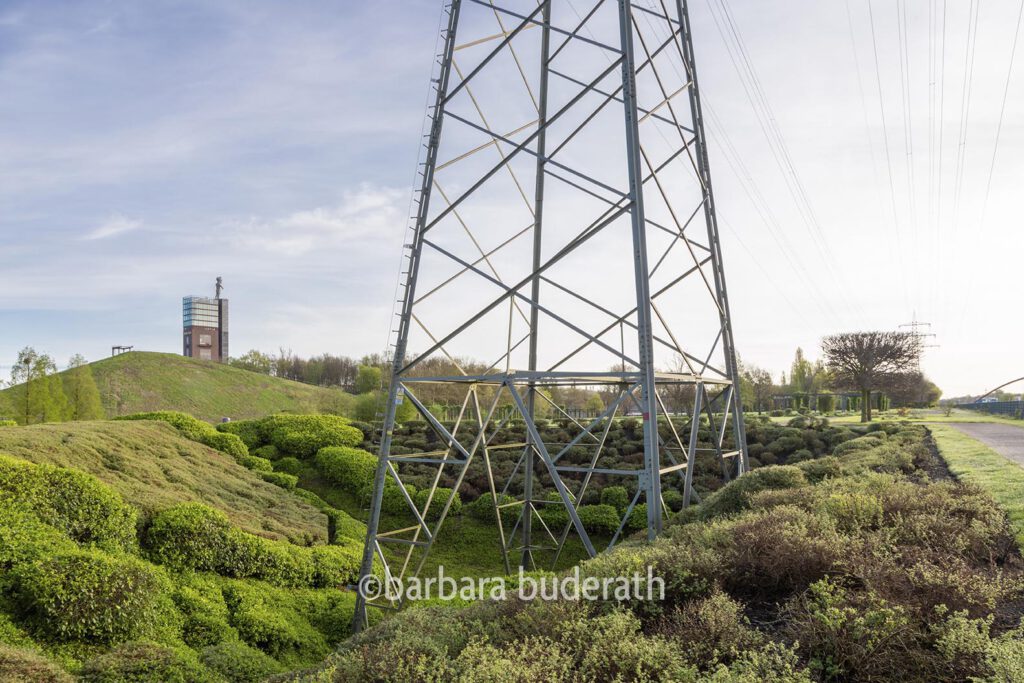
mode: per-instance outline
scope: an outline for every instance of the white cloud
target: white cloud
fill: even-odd
[[[281,218],[269,219],[251,218],[247,221],[234,223],[232,240],[240,239],[250,246],[284,256],[301,256],[312,251],[370,238],[387,238],[401,233],[406,224],[403,207],[406,191],[363,184],[352,190],[346,191],[337,205],[296,211]]]
[[[114,215],[82,238],[88,240],[96,240],[105,239],[117,235],[136,230],[143,225],[141,221],[124,217],[120,215]]]

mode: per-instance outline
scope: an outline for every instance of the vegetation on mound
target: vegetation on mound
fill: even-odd
[[[936,468],[921,428],[888,426],[837,456],[803,461],[793,467],[768,467],[731,483],[673,525],[653,544],[628,543],[581,565],[584,576],[627,576],[647,564],[667,582],[666,600],[624,602],[522,601],[516,599],[477,603],[464,608],[432,607],[406,611],[348,640],[318,669],[286,678],[301,681],[416,681],[467,680],[510,680],[593,681],[616,680],[655,681],[904,681],[1017,680],[1024,677],[1024,633],[1016,623],[1024,573],[1004,512],[980,489],[963,483],[929,480],[925,471]]]
[[[226,417],[237,419],[253,418],[280,412],[301,413],[316,412],[334,403],[336,391],[248,371],[224,364],[183,357],[175,354],[144,352],[131,352],[91,363],[87,366],[92,372],[106,415],[113,417],[137,412],[171,410],[182,411],[211,422]],[[23,388],[16,386],[1,392],[13,401]],[[63,379],[70,371],[55,375]]]
[[[172,427],[159,421],[142,420],[138,421],[102,421],[37,425],[0,430],[0,451],[29,461],[85,471],[100,480],[138,510],[142,518],[147,518],[159,511],[180,503],[199,501],[225,513],[233,524],[254,534],[306,544],[327,541],[328,522],[326,510],[264,481],[259,475],[237,464],[234,458],[184,438]]]
[[[117,492],[85,473],[0,456],[0,674],[4,680],[65,680],[60,666],[87,681],[246,681],[320,661],[347,634],[354,604],[353,594],[340,588],[356,581],[362,543],[339,537],[337,545],[299,546],[254,535],[231,524],[226,514],[194,502],[174,506],[137,521],[135,511]]]

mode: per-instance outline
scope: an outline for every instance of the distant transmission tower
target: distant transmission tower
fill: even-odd
[[[916,367],[917,373],[921,373],[921,361],[924,349],[933,348],[938,348],[937,344],[927,344],[926,341],[937,336],[930,332],[931,327],[931,323],[927,322],[921,322],[916,319],[916,311],[911,322],[899,325],[900,328],[909,328],[909,332],[914,339],[917,348]]]
[[[445,477],[459,491],[471,464],[484,470],[506,571],[557,559],[570,536],[592,556],[599,551],[576,511],[592,482],[624,481],[634,495],[607,547],[621,539],[633,510],[645,504],[648,539],[662,531],[662,478],[673,477],[689,505],[698,453],[712,454],[726,480],[748,470],[735,352],[686,0],[595,0],[578,11],[569,0],[451,0],[446,4],[418,194],[405,255],[387,401],[361,574],[369,575],[376,557],[388,580],[421,574],[455,498],[439,487]],[[428,453],[392,452],[397,408],[407,400],[426,421],[443,445]],[[601,391],[608,404],[596,419],[573,419],[549,393],[569,386]],[[615,418],[631,414],[642,420],[643,454],[609,454],[608,434]],[[428,384],[435,395],[460,397],[455,423],[437,420],[422,397]],[[564,443],[545,443],[538,422],[545,414],[576,423]],[[549,528],[537,511],[552,505],[565,509],[565,528]],[[659,417],[683,402],[691,419],[685,430]],[[523,443],[509,444],[496,437],[511,421],[524,427]],[[402,485],[412,474],[433,484],[414,498]],[[365,626],[367,601],[359,597],[353,627]],[[502,510],[519,515],[516,523],[503,524]],[[393,514],[394,503],[409,507],[405,518]],[[697,441],[702,414],[707,416],[704,439]],[[381,517],[386,493],[392,513]],[[381,598],[369,604],[399,607]]]

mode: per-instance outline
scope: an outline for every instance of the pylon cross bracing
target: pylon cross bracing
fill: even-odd
[[[686,0],[447,0],[421,171],[403,269],[391,362],[393,371],[382,419],[381,441],[362,567],[364,577],[378,561],[388,580],[421,574],[444,524],[471,467],[482,467],[505,571],[557,561],[570,537],[591,556],[621,540],[636,506],[645,505],[648,539],[660,533],[665,512],[661,482],[669,477],[691,503],[696,458],[702,451],[715,455],[725,479],[745,472],[748,466],[736,360]],[[600,539],[586,529],[576,511],[594,481],[626,480],[633,495],[613,535]],[[429,425],[442,447],[419,453],[393,452],[396,411],[407,400]],[[643,452],[609,463],[608,433],[616,419],[636,414],[643,433]],[[569,415],[551,396],[570,387],[600,391],[606,407],[587,419]],[[544,442],[543,415],[570,421],[574,434],[557,443]],[[387,492],[408,509],[405,523],[387,527],[381,505]],[[433,414],[425,394],[440,395],[458,408],[455,421],[444,422]],[[412,472],[433,471],[426,495],[411,496],[403,484]],[[564,507],[566,524],[552,529],[538,512],[549,505]],[[512,423],[522,426],[521,444],[499,438]],[[359,597],[353,626],[365,626],[367,602]],[[662,419],[666,413],[690,415],[687,425]],[[502,511],[517,510],[516,521],[505,524]]]

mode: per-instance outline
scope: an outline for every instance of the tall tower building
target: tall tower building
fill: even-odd
[[[229,300],[221,296],[223,287],[222,278],[218,277],[216,281],[216,298],[189,296],[183,298],[183,356],[226,363],[229,356],[229,344],[228,339],[229,331]]]

